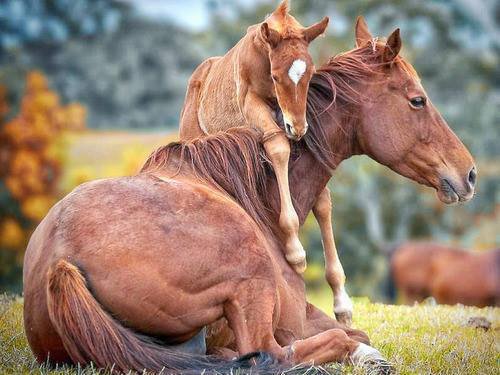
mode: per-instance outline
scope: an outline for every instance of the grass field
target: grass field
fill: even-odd
[[[409,307],[373,304],[367,298],[355,299],[355,313],[353,326],[364,330],[370,335],[373,344],[393,363],[400,374],[500,374],[500,308],[486,308],[482,309],[456,306],[437,306],[425,305]],[[22,298],[0,296],[0,374],[93,374],[98,372],[92,368],[75,368],[65,367],[50,371],[44,366],[37,365],[30,351],[23,331],[22,314]],[[489,331],[468,326],[468,318],[482,315],[493,323]],[[328,292],[310,294],[310,300],[328,311],[329,303]],[[333,365],[326,367],[333,373],[348,373],[361,374],[365,373],[364,369]]]

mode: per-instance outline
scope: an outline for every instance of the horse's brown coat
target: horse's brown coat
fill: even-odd
[[[208,349],[238,350],[240,354],[253,350],[266,350],[278,357],[296,362],[313,359],[318,363],[358,358],[359,342],[368,342],[366,334],[340,324],[306,302],[304,281],[283,258],[279,219],[279,192],[274,176],[262,166],[261,137],[242,129],[186,143],[169,146],[153,154],[141,174],[131,177],[96,181],[80,186],[55,206],[32,235],[26,254],[24,271],[25,327],[30,345],[40,361],[71,361],[65,346],[73,347],[79,343],[63,332],[77,332],[77,322],[54,323],[48,315],[47,288],[50,280],[57,281],[59,272],[65,272],[75,286],[79,278],[74,272],[84,272],[91,294],[81,292],[83,306],[96,308],[89,298],[94,295],[104,309],[115,317],[115,328],[123,325],[173,343],[188,339],[209,324]],[[310,89],[310,130],[302,142],[295,144],[290,165],[290,182],[300,222],[304,220],[324,190],[334,168],[344,159],[363,153],[420,182],[439,181],[442,171],[451,170],[458,175],[467,174],[473,164],[472,158],[430,104],[426,111],[416,112],[409,108],[404,87],[417,81],[407,65],[400,57],[389,63],[382,60],[386,45],[374,42],[334,58],[313,79]],[[63,288],[49,288],[52,319],[70,319],[57,313],[62,310],[53,303],[66,300]],[[427,150],[418,166],[411,162],[422,146]],[[130,355],[130,349],[121,346],[122,352],[113,351],[113,355]],[[466,189],[466,181],[456,180],[457,190]],[[272,208],[268,214],[253,209],[261,206]],[[112,356],[95,362],[112,364]],[[86,361],[93,359],[91,353],[86,353]]]
[[[434,297],[438,303],[454,305],[458,303],[479,307],[500,305],[500,249],[478,253],[472,253],[464,250],[429,242],[403,244],[395,250],[391,263],[392,272],[397,289],[401,291],[403,299],[407,303],[420,302],[430,296]]]
[[[356,126],[358,130],[368,133],[359,137],[359,145],[344,136],[339,137],[339,142],[352,142],[346,145],[337,144],[332,148],[352,146],[347,152],[368,154],[397,172],[426,185],[434,187],[443,202],[450,203],[469,200],[474,194],[474,183],[468,184],[468,177],[475,169],[472,158],[461,142],[452,132],[428,98],[413,67],[398,56],[402,43],[398,29],[391,35],[385,44],[372,36],[363,18],[358,16],[355,28],[357,49],[333,58],[319,70],[312,80],[313,87],[309,92],[308,121],[336,122],[339,127]],[[323,192],[317,196],[313,206],[313,211],[321,229],[326,262],[326,278],[334,293],[334,309],[337,320],[350,325],[352,304],[345,290],[345,274],[337,253],[331,223],[332,204],[329,191],[326,187]],[[325,169],[333,171],[344,156],[337,156],[311,141],[314,137],[305,140]],[[187,139],[205,134],[196,122],[181,122],[180,130],[181,138]],[[410,107],[409,100],[417,95],[427,98],[426,108],[418,110]],[[282,113],[277,109],[276,121],[283,126]],[[320,124],[315,131],[321,139],[322,131]],[[243,122],[234,122],[225,126],[239,126]],[[194,100],[195,95],[186,99],[186,105]],[[445,181],[451,182],[451,190]],[[395,64],[399,69],[390,69]],[[191,82],[196,81],[194,74]],[[283,238],[286,243],[286,232]],[[295,204],[295,210],[300,210]]]

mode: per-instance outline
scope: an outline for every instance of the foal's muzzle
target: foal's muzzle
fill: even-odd
[[[296,141],[300,140],[306,133],[308,128],[308,124],[306,123],[301,131],[297,131],[297,129],[289,122],[285,119],[284,125],[285,127],[285,132],[288,138],[293,140]]]

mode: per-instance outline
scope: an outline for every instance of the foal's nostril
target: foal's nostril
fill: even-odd
[[[477,175],[477,171],[475,165],[470,171],[468,175],[468,182],[471,187],[474,187],[476,182]]]

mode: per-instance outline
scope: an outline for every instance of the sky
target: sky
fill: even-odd
[[[148,17],[160,19],[169,19],[183,26],[197,31],[205,29],[208,25],[208,10],[209,4],[223,5],[225,2],[232,3],[236,1],[245,6],[251,6],[263,0],[121,0],[131,4],[136,8],[138,12]]]

